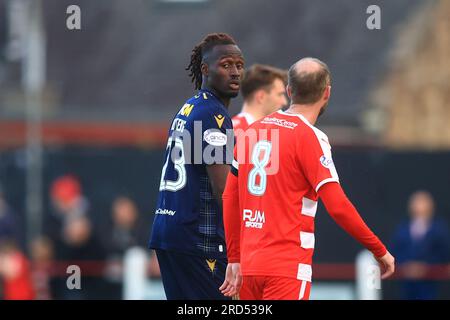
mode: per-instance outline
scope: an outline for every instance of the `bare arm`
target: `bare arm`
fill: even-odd
[[[206,166],[207,171],[211,184],[213,193],[218,203],[220,208],[222,209],[222,197],[225,187],[227,177],[230,170],[230,166],[225,164],[214,164]]]

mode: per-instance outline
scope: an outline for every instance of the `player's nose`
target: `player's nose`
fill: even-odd
[[[235,78],[238,79],[239,79],[240,75],[240,73],[236,65],[232,65],[229,69],[230,76]]]

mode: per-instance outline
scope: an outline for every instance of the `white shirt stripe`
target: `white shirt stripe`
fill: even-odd
[[[317,209],[317,206],[318,202],[307,198],[303,196],[302,201],[302,208],[301,212],[304,216],[305,215],[312,217],[315,217]]]
[[[314,249],[315,239],[314,233],[300,231],[300,243],[302,248],[307,249]]]

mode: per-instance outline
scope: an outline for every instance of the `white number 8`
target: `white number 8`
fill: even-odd
[[[271,142],[263,140],[255,144],[251,157],[251,161],[254,167],[250,172],[248,178],[248,191],[252,194],[257,196],[261,196],[265,193],[267,182],[267,174],[265,168],[269,162],[272,146]],[[260,181],[258,185],[256,183],[256,177],[260,175]],[[264,152],[263,158],[260,160],[261,151]]]

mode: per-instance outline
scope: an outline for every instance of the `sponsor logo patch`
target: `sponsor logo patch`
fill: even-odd
[[[329,158],[324,155],[323,154],[320,158],[320,161],[322,165],[326,168],[328,168],[333,164],[333,160],[330,158]]]
[[[184,116],[189,117],[190,113],[191,113],[193,108],[194,108],[194,105],[188,104],[184,104],[179,113]]]
[[[263,226],[265,222],[265,217],[264,213],[259,210],[255,210],[253,213],[253,211],[248,209],[244,209],[243,212],[243,219],[245,222],[245,227],[249,228],[253,228],[262,229]]]
[[[173,211],[171,210],[158,208],[155,212],[155,214],[164,215],[168,215],[172,216],[175,215],[176,211]]]
[[[215,146],[222,146],[226,145],[227,141],[227,135],[219,131],[207,130],[206,129],[203,136],[205,141],[209,144]]]
[[[261,123],[266,124],[272,124],[290,129],[294,129],[298,124],[294,122],[291,122],[286,120],[273,117],[265,117],[261,122]]]

